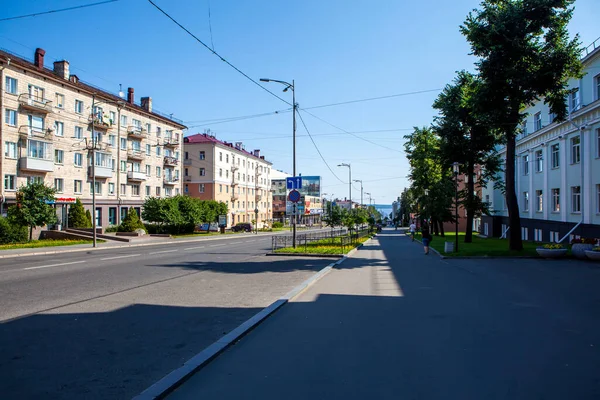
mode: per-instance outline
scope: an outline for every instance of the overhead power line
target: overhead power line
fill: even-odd
[[[306,110],[322,108],[342,105],[363,102],[386,99],[406,96],[425,93],[432,92],[438,92],[444,89],[438,88],[436,89],[432,89],[410,92],[402,93],[390,95],[375,97],[360,99],[341,102],[328,104],[309,107],[305,107],[302,109]]]
[[[5,21],[37,16],[47,14],[56,13],[78,9],[96,6],[100,5],[115,2],[119,0],[106,0],[106,1],[70,7],[66,8],[47,11],[23,15],[4,18],[1,18],[0,21]]]
[[[178,26],[199,43],[216,56],[236,71],[242,75],[254,84],[278,99],[287,104],[292,106],[292,104],[278,95],[266,88],[223,57],[200,39],[170,15],[151,0],[147,0],[151,4],[174,23]]]

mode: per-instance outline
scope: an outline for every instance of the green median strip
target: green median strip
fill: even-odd
[[[447,257],[466,257],[471,256],[508,257],[531,256],[538,256],[535,249],[541,245],[538,243],[523,241],[523,251],[515,251],[509,250],[509,245],[508,240],[496,238],[483,238],[476,234],[473,234],[472,243],[464,243],[464,232],[459,232],[458,252],[444,253],[445,242],[455,243],[456,236],[453,231],[452,233],[446,233],[445,237],[432,235],[433,239],[429,246]],[[421,233],[415,235],[416,239],[421,240]]]
[[[0,245],[0,250],[12,250],[16,249],[37,248],[49,247],[64,246],[76,245],[83,244],[90,244],[94,241],[90,240],[62,240],[44,239],[42,240],[33,241],[25,243],[11,244]],[[104,240],[97,240],[97,243],[104,243]]]
[[[348,244],[342,247],[340,237],[336,237],[307,243],[297,243],[297,248],[289,247],[274,250],[274,253],[308,254],[346,254],[354,248],[367,241],[370,237],[364,237],[357,239],[354,243]]]

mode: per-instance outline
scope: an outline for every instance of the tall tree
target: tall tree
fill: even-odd
[[[440,137],[440,145],[441,157],[443,165],[449,165],[453,162],[459,162],[465,178],[465,189],[461,191],[461,201],[467,212],[467,220],[464,241],[468,243],[472,242],[473,226],[474,219],[487,211],[487,206],[481,200],[478,194],[486,183],[489,176],[496,176],[499,169],[499,164],[495,149],[500,137],[498,130],[492,127],[489,122],[485,111],[480,109],[480,90],[482,83],[480,78],[465,71],[460,71],[452,84],[446,86],[432,106],[439,111],[440,116],[436,118],[434,129]],[[477,167],[480,167],[480,174],[476,174]]]
[[[572,16],[574,0],[484,0],[481,4],[482,8],[469,14],[461,29],[471,46],[473,54],[478,57],[477,68],[482,81],[481,93],[482,105],[496,127],[501,130],[506,148],[505,183],[510,232],[510,250],[522,250],[521,226],[515,186],[515,162],[516,136],[524,116],[523,110],[542,98],[558,120],[564,120],[567,114],[565,101],[568,78],[581,77],[580,46],[578,35],[571,41],[566,27]]]
[[[29,240],[32,240],[33,228],[55,223],[57,219],[56,211],[50,203],[54,202],[55,189],[42,183],[29,183],[28,185],[20,187],[16,194],[17,204],[8,208],[8,215],[11,220],[20,225],[29,227]]]
[[[69,207],[68,216],[68,223],[69,227],[76,228],[92,228],[92,224],[91,219],[86,216],[86,211],[81,202],[79,198],[77,198],[75,204],[73,204]]]

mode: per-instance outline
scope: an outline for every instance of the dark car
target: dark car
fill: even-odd
[[[252,232],[253,228],[251,223],[239,223],[234,226],[230,227],[233,232],[238,232],[243,231],[248,232]]]

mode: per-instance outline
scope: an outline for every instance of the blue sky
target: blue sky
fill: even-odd
[[[211,45],[210,25],[215,50],[253,79],[268,78],[288,81],[295,80],[297,101],[301,108],[375,97],[438,89],[451,81],[459,69],[473,69],[474,58],[468,55],[470,47],[457,29],[471,9],[478,7],[478,0],[367,1],[349,0],[263,1],[154,0],[156,3],[207,44]],[[285,110],[288,105],[264,91],[229,67],[165,17],[146,0],[120,0],[109,4],[71,11],[0,22],[0,47],[30,58],[37,46],[45,49],[47,62],[65,58],[80,79],[116,93],[121,85],[135,88],[136,101],[142,96],[151,96],[155,108],[185,121],[191,134],[209,129],[220,139],[233,142],[243,141],[247,149],[259,149],[277,169],[292,172],[291,113],[287,112],[223,123],[214,120]],[[297,171],[304,175],[322,175],[323,192],[340,197],[348,196],[348,169],[337,167],[339,163],[352,163],[352,179],[363,179],[365,192],[370,192],[377,203],[391,203],[408,184],[408,165],[403,153],[403,137],[414,126],[429,125],[434,114],[431,105],[437,95],[436,91],[379,100],[308,110],[331,126],[302,111],[303,118],[323,156],[340,181],[329,170],[316,151],[302,124],[298,120]],[[572,34],[579,33],[583,44],[589,44],[600,36],[597,25],[600,15],[596,0],[578,0],[570,29]],[[3,0],[0,18],[94,3],[98,0]],[[282,93],[283,86],[267,82],[266,87],[291,103],[291,93]],[[360,200],[360,184],[354,184],[353,199]],[[365,140],[340,131],[336,126]]]

